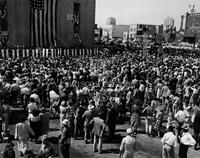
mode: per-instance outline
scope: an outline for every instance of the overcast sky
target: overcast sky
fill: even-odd
[[[132,24],[136,23],[153,24],[163,24],[164,19],[168,16],[173,17],[175,20],[175,24],[178,28],[180,25],[180,20],[181,20],[180,16],[186,13],[186,11],[189,11],[189,7],[190,3],[191,5],[195,4],[196,11],[200,11],[200,0],[96,0],[96,23],[100,26],[105,26],[107,17],[115,17],[117,22],[117,24]]]

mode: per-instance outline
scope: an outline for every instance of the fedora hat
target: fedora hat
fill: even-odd
[[[132,129],[130,128],[129,127],[126,131],[127,134],[129,135],[133,133]]]
[[[184,124],[182,127],[182,129],[186,129],[185,130],[189,129],[189,124]]]
[[[69,120],[67,119],[65,119],[62,121],[62,125],[65,126],[69,126],[70,124]]]

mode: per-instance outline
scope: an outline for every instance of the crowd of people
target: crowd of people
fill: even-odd
[[[135,136],[140,130],[143,116],[145,116],[145,132],[151,137],[162,137],[163,149],[163,158],[170,158],[174,157],[174,147],[180,142],[179,153],[179,157],[183,158],[187,157],[187,151],[188,147],[195,145],[193,149],[198,150],[200,127],[200,110],[199,106],[200,96],[200,86],[199,82],[200,70],[200,61],[198,58],[198,52],[190,50],[179,50],[166,48],[159,52],[149,52],[145,50],[125,51],[110,55],[100,54],[93,56],[81,58],[76,57],[40,58],[9,59],[0,61],[0,97],[2,106],[0,108],[0,115],[2,119],[2,130],[5,134],[8,130],[10,107],[22,107],[28,115],[20,117],[20,122],[16,126],[15,137],[18,141],[18,146],[21,156],[24,156],[28,150],[28,143],[31,139],[37,143],[39,139],[42,135],[42,146],[39,156],[48,157],[54,156],[53,148],[48,144],[48,137],[50,118],[50,114],[46,112],[46,108],[50,107],[50,111],[55,118],[60,118],[60,127],[61,132],[59,144],[61,155],[65,158],[69,158],[70,141],[72,137],[75,139],[83,138],[86,144],[93,143],[93,151],[102,153],[104,135],[112,140],[115,134],[115,130],[117,121],[130,115],[130,127],[127,131],[128,136],[122,140],[120,151],[120,156],[124,158],[133,157],[135,145]],[[188,131],[189,125],[193,128],[195,141]]]

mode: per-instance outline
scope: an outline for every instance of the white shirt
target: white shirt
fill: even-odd
[[[165,144],[175,147],[177,146],[177,142],[176,137],[172,132],[169,132],[165,133],[165,134],[161,140],[162,143]]]
[[[27,107],[29,113],[31,113],[34,109],[38,110],[38,107],[35,102],[31,102],[33,103],[29,103]]]
[[[34,93],[32,94],[31,94],[30,98],[34,98],[37,103],[40,104],[40,99],[38,95]]]
[[[184,122],[187,116],[186,115],[184,111],[181,110],[179,111],[175,114],[175,118],[180,122]]]
[[[185,132],[187,133],[183,133],[181,139],[180,137],[180,141],[182,144],[192,146],[196,144],[196,142],[192,136],[189,132]]]

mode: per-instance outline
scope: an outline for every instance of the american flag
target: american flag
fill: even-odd
[[[48,47],[55,46],[56,36],[56,23],[57,19],[56,15],[57,7],[56,9],[57,4],[57,0],[30,0],[30,36],[31,46],[36,47]]]

